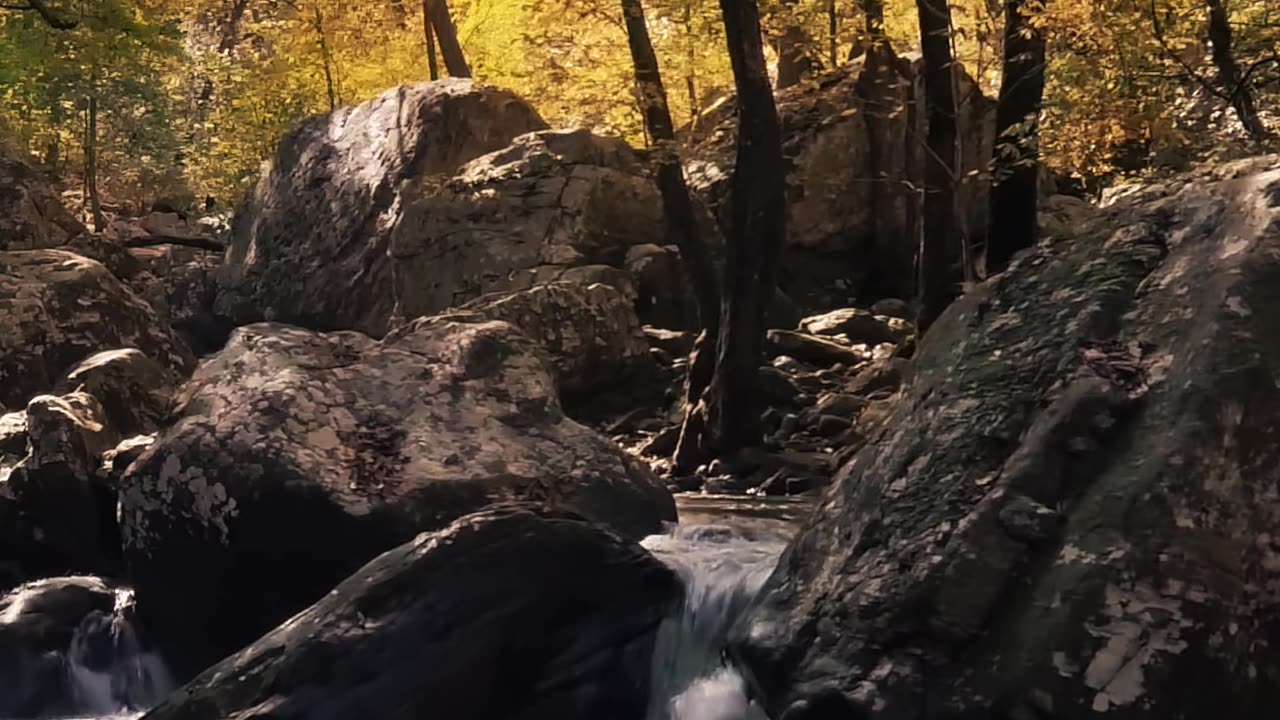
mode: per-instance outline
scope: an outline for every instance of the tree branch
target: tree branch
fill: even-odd
[[[50,7],[45,0],[27,0],[27,5],[2,5],[0,9],[26,11],[35,11],[50,27],[60,30],[69,30],[77,27],[78,21],[62,17]]]

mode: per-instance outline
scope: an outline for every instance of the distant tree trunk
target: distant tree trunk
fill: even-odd
[[[803,79],[813,74],[816,64],[810,53],[812,41],[805,31],[796,21],[792,14],[798,0],[782,0],[783,11],[786,15],[784,28],[776,43],[778,57],[777,74],[775,88],[779,90],[794,86]]]
[[[693,21],[693,0],[685,0],[683,8],[683,21],[686,40],[685,77],[685,83],[689,106],[690,117],[689,126],[691,130],[696,130],[698,120],[701,110],[701,103],[697,91],[697,82],[696,71],[697,63]]]
[[[471,71],[467,63],[458,39],[456,28],[453,22],[446,0],[424,0],[424,11],[429,13],[447,73],[451,76],[467,78],[471,77]]]
[[[98,167],[97,122],[98,110],[96,92],[88,96],[87,101],[85,149],[85,180],[86,196],[89,202],[95,232],[102,232],[105,228],[106,224],[102,209],[98,185]]]
[[[423,0],[423,28],[430,80],[434,81],[439,79],[439,70],[436,52],[436,41],[429,10],[430,0]]]
[[[705,242],[700,233],[694,209],[684,177],[666,94],[657,60],[648,31],[641,0],[622,0],[621,4],[632,58],[637,89],[647,135],[651,138],[657,169],[656,177],[663,203],[664,224],[667,237],[675,239],[695,295],[705,339],[699,351],[709,357],[719,328],[720,298],[713,263]],[[691,362],[686,391],[689,404],[696,403],[710,379],[711,364],[705,361],[701,363]]]
[[[839,24],[836,0],[827,0],[828,38],[828,61],[832,70],[838,66],[838,36]]]
[[[1208,16],[1208,32],[1211,45],[1212,58],[1218,72],[1220,82],[1244,128],[1255,139],[1264,139],[1268,132],[1258,113],[1255,97],[1233,54],[1232,35],[1227,12],[1222,0],[1207,0]]]
[[[319,48],[321,53],[330,112],[335,111],[337,104],[337,96],[332,68],[332,61],[323,24],[323,18],[319,4],[317,3],[313,5],[314,15],[314,28],[317,34]]]
[[[996,136],[992,165],[994,172],[986,246],[986,267],[988,275],[1003,271],[1016,251],[1033,246],[1037,236],[1038,162],[1038,127],[1045,81],[1046,42],[1043,33],[1029,22],[1027,0],[1005,0],[1005,20],[1002,82],[996,110]]]
[[[956,155],[956,105],[953,82],[953,60],[951,46],[951,16],[947,0],[917,0],[924,70],[925,102],[927,116],[926,165],[920,248],[918,255],[919,273],[919,310],[916,324],[922,334],[950,303],[955,295],[951,282],[950,259],[956,221],[954,194]]]
[[[697,456],[724,455],[762,442],[761,407],[756,387],[763,352],[766,310],[775,292],[775,269],[785,233],[784,167],[781,149],[781,132],[762,47],[758,9],[755,0],[720,0],[737,94],[738,130],[735,167],[730,190],[729,235],[726,250],[724,290],[714,376],[704,398],[686,417],[677,461]]]

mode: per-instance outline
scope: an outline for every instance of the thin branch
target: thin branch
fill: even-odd
[[[78,26],[78,21],[62,17],[48,5],[45,0],[28,0],[28,5],[2,5],[0,9],[24,11],[35,11],[50,27],[60,30],[71,30]]]
[[[223,252],[227,248],[221,243],[210,238],[160,235],[149,235],[129,238],[121,242],[123,247],[132,248],[152,247],[166,244],[182,246],[214,252]]]

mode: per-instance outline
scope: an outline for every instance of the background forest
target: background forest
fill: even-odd
[[[334,0],[66,0],[52,4],[67,29],[54,29],[37,11],[0,13],[0,135],[16,142],[63,178],[79,178],[95,158],[86,141],[92,116],[102,194],[110,201],[137,206],[160,199],[185,203],[210,197],[223,206],[236,201],[285,130],[305,117],[370,98],[390,86],[428,78],[421,4],[413,0],[355,3]],[[1198,127],[1238,122],[1222,94],[1207,40],[1207,6],[1204,0],[1056,0],[1032,6],[1033,24],[1044,31],[1049,47],[1041,148],[1046,166],[1097,185],[1121,173],[1161,163],[1177,165],[1200,139]],[[553,126],[581,126],[646,144],[621,12],[615,0],[453,0],[449,7],[474,77],[527,96]],[[733,86],[718,7],[713,0],[652,0],[645,9],[677,125],[688,124]],[[865,50],[861,6],[852,0],[773,0],[762,4],[775,75],[778,38],[805,44],[808,57],[826,70]],[[951,5],[955,56],[993,98],[999,89],[1003,7],[999,0],[958,0]],[[1280,2],[1236,0],[1227,6],[1235,53],[1247,85],[1264,92],[1277,75]],[[891,0],[885,6],[886,33],[900,53],[919,46],[915,2]],[[18,0],[9,10],[35,9]]]

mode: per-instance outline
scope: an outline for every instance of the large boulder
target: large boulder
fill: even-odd
[[[66,209],[53,185],[53,178],[20,158],[18,154],[0,145],[0,251],[40,249],[56,247],[85,232],[83,225]]]
[[[32,396],[50,390],[68,369],[97,351],[133,347],[171,371],[185,373],[194,362],[189,350],[157,317],[155,312],[98,262],[58,249],[0,253],[0,408],[21,409]]]
[[[843,306],[863,297],[910,297],[914,290],[913,261],[918,235],[914,190],[922,181],[925,164],[922,60],[917,52],[884,64],[867,64],[865,54],[813,83],[778,91],[776,100],[783,133],[783,150],[789,166],[787,174],[788,213],[786,247],[781,258],[779,282],[784,291],[806,306],[826,308]],[[994,129],[994,104],[983,97],[970,76],[957,69],[961,168],[958,206],[964,208],[969,237],[981,237],[985,226],[987,179],[969,173],[984,170],[990,161]],[[720,216],[727,216],[729,191],[735,157],[736,101],[731,97],[707,113],[685,140],[690,145],[687,169],[691,184]]]
[[[261,323],[236,330],[226,348],[201,365],[177,400],[177,420],[131,465],[122,481],[121,518],[126,557],[144,615],[155,629],[178,673],[187,677],[247,643],[316,599],[374,555],[492,503],[520,498],[568,509],[634,538],[653,532],[676,517],[673,499],[651,472],[600,435],[564,417],[555,381],[541,346],[505,322],[458,322],[443,318],[420,318],[377,341],[353,332],[320,334],[288,326]]]
[[[656,632],[664,616],[680,605],[680,582],[672,572],[638,546],[576,519],[502,507],[468,516],[437,532],[423,535],[376,558],[316,603],[261,639],[208,670],[145,717],[149,720],[212,720],[268,714],[274,718],[432,717],[483,720],[593,718],[640,720],[645,717],[649,672]]]
[[[385,333],[392,306],[392,273],[386,250],[403,209],[402,186],[406,181],[441,182],[466,162],[507,145],[517,135],[547,127],[532,107],[513,94],[461,78],[399,86],[359,105],[308,120],[283,138],[271,165],[236,214],[227,259],[227,288],[220,288],[219,311],[239,320],[270,319],[321,329],[357,329],[377,336]]]
[[[397,313],[406,318],[435,313],[487,293],[516,290],[559,279],[583,266],[607,266],[626,270],[636,289],[643,289],[644,320],[687,324],[693,304],[677,256],[661,247],[665,235],[660,194],[637,152],[620,139],[600,137],[583,130],[537,132],[517,138],[509,147],[472,161],[442,186],[421,182],[413,192],[407,191],[404,213],[393,234],[391,253],[395,260]],[[645,246],[650,254],[667,254],[669,274],[657,288],[647,266],[633,250]],[[719,243],[713,220],[703,212],[704,231],[713,247]]]
[[[1101,717],[1162,720],[1272,717],[1280,703],[1280,532],[1280,303],[1280,158],[1271,157],[1165,183],[1122,201],[1078,227],[1074,235],[1042,244],[1015,260],[1010,269],[957,301],[928,332],[919,348],[914,379],[880,431],[849,464],[786,553],[733,646],[775,718],[793,706],[798,719],[807,700],[835,692],[876,719]]]

